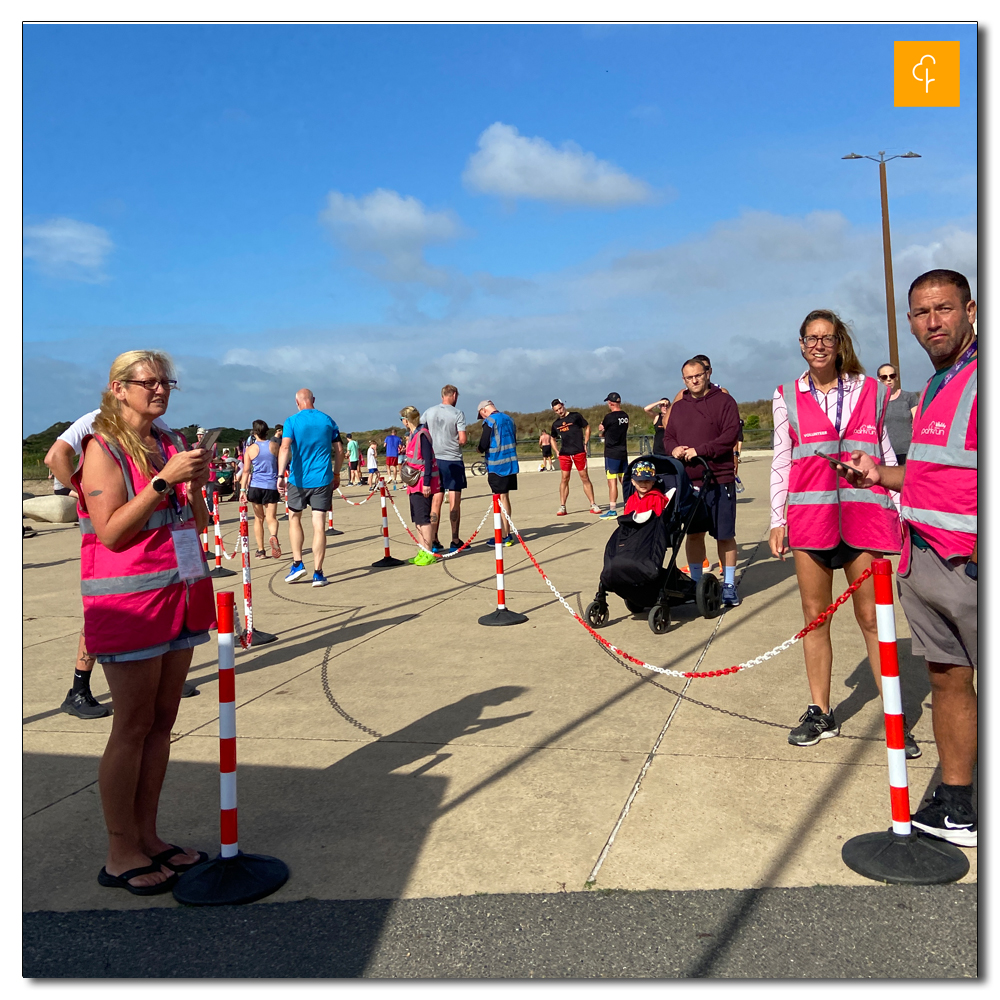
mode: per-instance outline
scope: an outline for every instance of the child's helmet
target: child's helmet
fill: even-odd
[[[653,480],[656,476],[656,471],[652,462],[648,461],[639,461],[633,466],[631,476],[632,480]]]

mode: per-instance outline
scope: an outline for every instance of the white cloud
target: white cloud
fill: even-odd
[[[35,225],[25,225],[23,229],[23,257],[34,261],[40,271],[50,276],[92,282],[104,280],[103,266],[114,245],[107,231],[95,225],[66,217],[56,217]]]
[[[614,165],[580,149],[575,143],[568,142],[558,149],[542,137],[523,137],[515,127],[496,121],[479,136],[478,149],[470,158],[463,174],[463,181],[471,189],[512,199],[525,198],[601,208],[613,208],[654,200],[654,191],[643,181],[632,177]]]
[[[334,239],[352,254],[355,263],[389,282],[417,282],[440,287],[449,281],[448,273],[432,266],[425,260],[424,251],[427,246],[450,242],[466,233],[460,221],[451,211],[431,211],[413,196],[402,196],[395,191],[379,188],[359,199],[333,190],[327,197],[327,206],[319,215]]]

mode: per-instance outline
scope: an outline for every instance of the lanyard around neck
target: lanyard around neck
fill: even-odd
[[[835,427],[838,436],[841,431],[841,426],[844,396],[844,384],[842,379],[838,374],[837,383],[837,405]],[[808,378],[809,387],[815,401],[820,405],[819,395],[810,372]]]
[[[977,352],[978,338],[974,337],[970,345],[950,368],[940,384],[939,389],[944,388],[951,380],[972,358]]]

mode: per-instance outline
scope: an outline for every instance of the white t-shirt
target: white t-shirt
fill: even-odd
[[[367,464],[369,469],[377,469],[377,450],[375,446],[369,446],[367,453]]]
[[[99,408],[80,417],[56,439],[65,442],[71,446],[78,457],[81,453],[82,443],[85,437],[93,432],[93,424],[95,419],[100,412]],[[155,418],[153,424],[161,429],[169,431],[171,427],[161,418]],[[54,489],[71,488],[71,484],[63,484],[53,477]]]
[[[421,415],[420,422],[426,424],[430,433],[435,459],[447,461],[462,461],[462,454],[458,439],[458,433],[467,429],[466,419],[464,413],[452,405],[441,403],[430,407]]]

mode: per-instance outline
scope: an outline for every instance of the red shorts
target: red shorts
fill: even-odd
[[[587,457],[585,452],[569,455],[560,454],[559,458],[560,470],[569,472],[574,465],[578,471],[582,471],[586,468],[587,462]]]
[[[391,468],[398,465],[398,456],[387,456],[385,460],[387,468]]]

